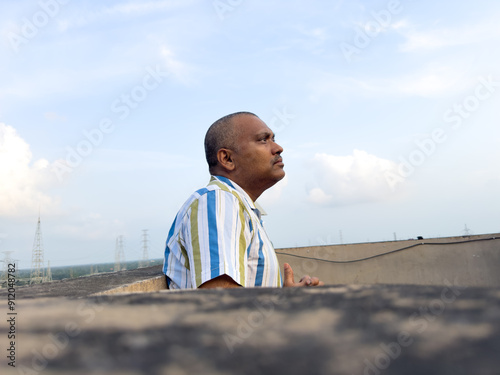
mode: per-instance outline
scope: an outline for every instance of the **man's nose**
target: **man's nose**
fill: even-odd
[[[283,151],[283,149],[278,143],[274,142],[274,146],[273,151],[275,154],[281,154]]]

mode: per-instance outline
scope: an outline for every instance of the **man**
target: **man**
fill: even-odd
[[[205,139],[205,151],[211,177],[210,183],[206,187],[195,192],[185,203],[177,215],[168,234],[166,245],[163,271],[167,277],[167,282],[170,289],[188,288],[225,288],[263,286],[267,287],[324,285],[315,277],[304,276],[299,282],[295,283],[292,269],[288,264],[284,265],[284,280],[282,281],[278,261],[272,244],[263,228],[260,212],[254,203],[263,192],[285,177],[284,165],[281,155],[284,149],[275,142],[274,134],[268,126],[254,114],[247,112],[239,112],[224,117],[215,122],[208,130]]]

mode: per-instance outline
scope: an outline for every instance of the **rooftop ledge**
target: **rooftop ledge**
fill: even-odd
[[[455,281],[462,286],[471,287],[500,287],[500,234],[485,234],[476,236],[354,244],[282,249],[277,250],[280,264],[289,263],[298,278],[306,274],[317,276],[328,285],[352,284],[359,285],[393,284],[404,285],[444,285],[448,282]],[[120,293],[140,293],[166,290],[166,281],[160,265],[145,268],[93,275],[18,288],[17,292],[24,298],[57,297],[79,298],[95,295],[106,295]],[[0,291],[0,295],[6,295],[5,289]]]
[[[159,266],[96,275],[24,287],[16,289],[15,346],[16,368],[4,366],[5,356],[2,360],[2,375],[27,374],[67,375],[94,374],[118,375],[205,374],[340,374],[344,375],[497,374],[500,367],[500,249],[498,235],[470,236],[472,243],[463,238],[430,240],[424,242],[457,243],[438,245],[418,245],[403,251],[393,251],[418,243],[404,241],[368,244],[329,246],[279,250],[280,263],[289,262],[299,276],[303,270],[330,278],[327,286],[311,288],[249,288],[169,291],[165,289],[165,279]],[[0,335],[6,340],[8,331],[7,318],[0,321]],[[372,259],[351,263],[334,263],[330,261],[360,258]],[[5,289],[0,294],[6,303],[7,297]]]

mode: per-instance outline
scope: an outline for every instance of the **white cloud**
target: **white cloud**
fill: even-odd
[[[89,68],[80,70],[64,68],[55,68],[41,64],[28,73],[26,71],[22,74],[12,74],[11,77],[2,77],[5,81],[0,89],[0,98],[4,101],[14,98],[18,100],[29,100],[55,94],[58,95],[82,95],[82,93],[95,93],[98,89],[95,82],[110,82],[119,80],[123,81],[123,77],[129,75],[136,74],[137,70],[135,67],[126,64],[113,66],[104,64],[94,69]]]
[[[125,4],[119,4],[114,6],[110,8],[106,8],[103,13],[108,14],[131,14],[135,15],[142,14],[147,14],[164,10],[171,10],[175,8],[186,6],[191,2],[184,0],[179,0],[175,1],[169,0],[163,1],[154,1],[146,2],[142,1],[134,2],[129,2]]]
[[[298,32],[303,35],[307,39],[301,40],[305,47],[307,42],[311,48],[311,44],[317,47],[327,41],[330,37],[328,33],[328,29],[325,27],[320,27],[306,28],[303,26],[297,28]]]
[[[24,71],[20,75],[13,70],[10,75],[4,75],[2,84],[0,88],[0,99],[5,102],[14,98],[18,100],[29,100],[50,95],[62,95],[70,97],[101,93],[105,91],[102,87],[106,87],[108,93],[117,97],[125,93],[117,90],[123,90],[124,84],[131,85],[139,85],[143,83],[143,79],[149,68],[155,69],[158,64],[162,73],[162,85],[171,79],[175,79],[182,84],[187,85],[193,83],[196,70],[193,65],[183,61],[164,43],[151,37],[151,40],[141,41],[142,45],[133,44],[135,53],[141,56],[143,63],[142,65],[125,58],[118,61],[111,59],[100,60],[99,66],[88,63],[84,65],[73,64],[71,68],[59,66],[55,64],[46,65],[42,62],[28,72]],[[63,115],[49,112],[44,115],[48,120],[67,120]],[[109,53],[127,54],[129,49]]]
[[[314,188],[310,190],[308,198],[311,202],[322,205],[323,204],[328,204],[333,200],[333,196],[325,193],[321,188]]]
[[[100,148],[99,152],[101,156],[98,160],[89,160],[88,164],[93,170],[100,171],[133,171],[156,170],[161,171],[192,168],[198,164],[199,160],[195,158],[177,154],[171,154],[163,152],[153,151],[131,150],[109,149]]]
[[[171,50],[164,45],[161,49],[161,55],[164,62],[166,68],[169,73],[173,75],[177,80],[184,84],[188,84],[192,83],[192,76],[191,72],[193,68],[187,64],[180,61]]]
[[[308,200],[313,203],[324,205],[343,205],[383,200],[388,198],[393,193],[385,176],[387,172],[397,173],[397,164],[389,160],[383,159],[361,150],[354,150],[352,155],[344,156],[338,156],[321,153],[316,154],[309,163],[314,174],[317,186],[309,190]]]
[[[427,51],[462,45],[476,45],[484,42],[497,40],[500,34],[497,24],[497,18],[490,20],[483,20],[472,26],[468,25],[462,25],[456,28],[437,28],[430,30],[422,30],[422,28],[413,26],[407,21],[398,24],[394,29],[407,39],[400,46],[401,51],[406,52],[412,52]]]
[[[469,56],[454,62],[430,63],[417,70],[403,74],[396,74],[386,77],[371,77],[358,78],[327,74],[323,74],[310,84],[311,100],[315,100],[324,95],[333,95],[340,100],[345,100],[346,93],[357,97],[361,96],[370,97],[384,95],[390,96],[399,95],[417,96],[434,98],[446,96],[464,92],[477,83],[476,76],[465,76],[473,62],[475,56]]]
[[[37,213],[39,209],[44,211],[53,210],[55,203],[53,199],[41,190],[50,183],[52,177],[49,171],[49,162],[43,158],[32,163],[32,156],[29,145],[19,136],[13,127],[0,123],[0,216],[18,217],[30,214]]]
[[[389,89],[392,89],[393,91],[409,95],[416,95],[424,97],[431,97],[448,95],[464,91],[474,83],[469,77],[464,77],[464,72],[467,70],[464,65],[468,61],[463,61],[452,65],[444,64],[431,64],[419,71],[402,77],[394,82],[387,82]]]
[[[45,118],[50,121],[66,121],[67,119],[66,117],[54,112],[47,112],[43,114]]]
[[[162,1],[151,1],[147,2],[139,1],[131,1],[124,4],[120,4],[109,7],[104,7],[98,10],[82,12],[80,8],[76,8],[73,14],[65,18],[59,17],[58,22],[58,27],[60,31],[65,31],[73,27],[83,27],[96,22],[102,21],[103,18],[109,19],[111,17],[131,16],[136,17],[164,11],[171,11],[177,8],[187,7],[193,4],[193,1],[183,0],[166,0]]]

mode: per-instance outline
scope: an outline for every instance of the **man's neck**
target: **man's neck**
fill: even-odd
[[[244,185],[249,185],[243,183],[235,178],[235,176],[228,175],[227,173],[213,172],[212,175],[215,176],[219,176],[224,177],[228,179],[239,186],[241,189],[245,191],[252,201],[253,202],[255,202],[262,193],[263,192],[255,191],[254,189],[250,189],[246,186]]]

